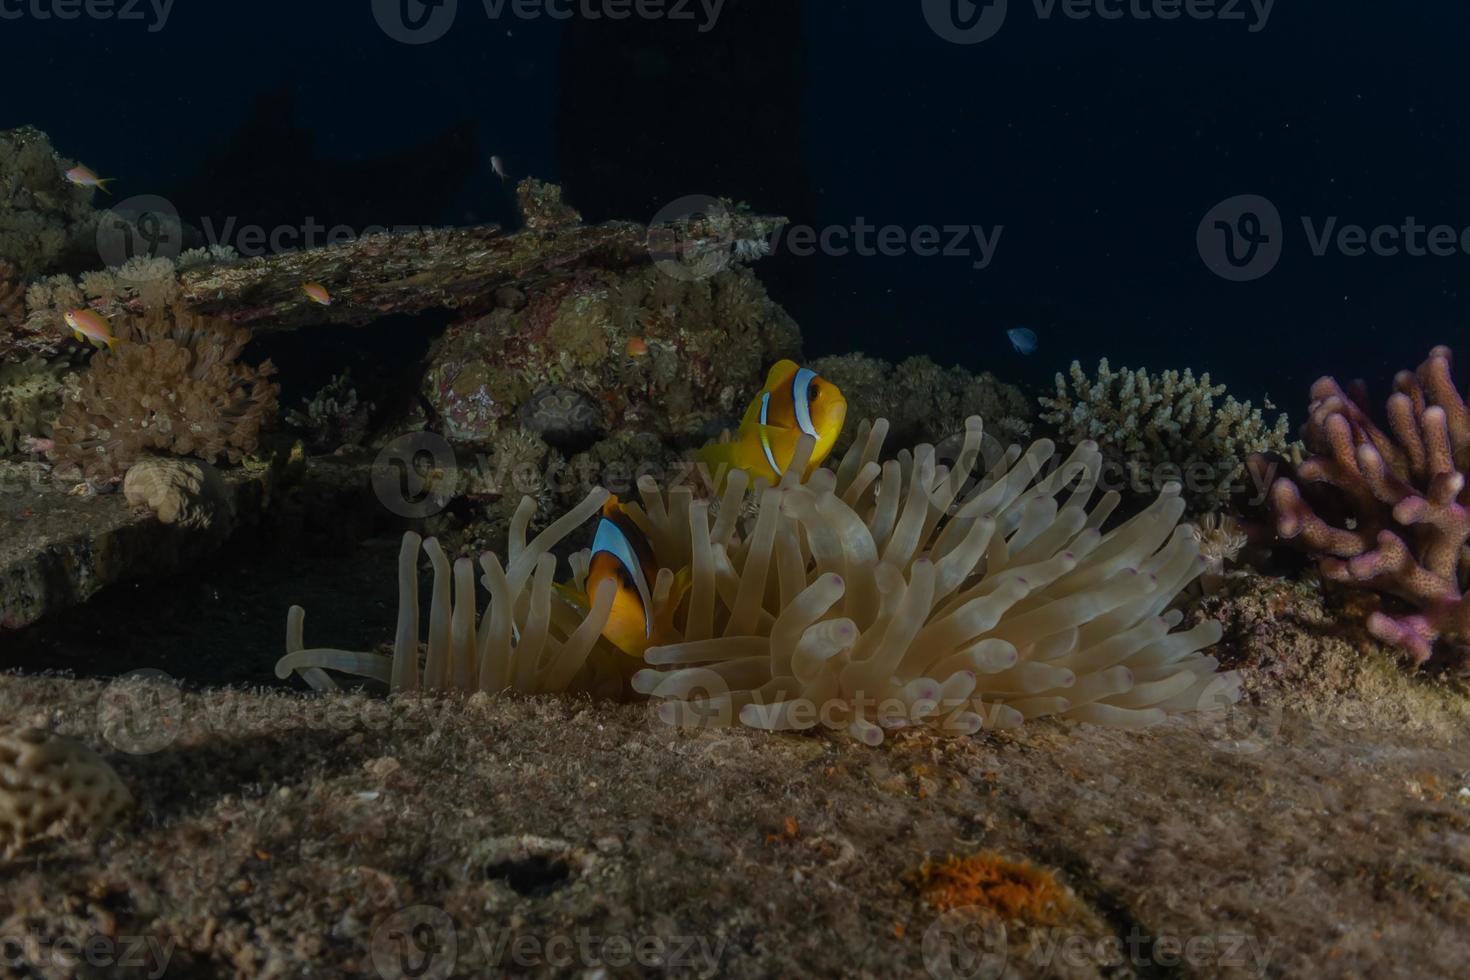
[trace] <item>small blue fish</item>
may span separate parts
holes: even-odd
[[[1027,328],[1013,328],[1007,331],[1007,335],[1014,349],[1024,355],[1030,355],[1037,350],[1039,343],[1037,335],[1031,330]]]

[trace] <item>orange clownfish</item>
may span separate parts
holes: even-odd
[[[647,536],[633,521],[615,495],[611,496],[604,505],[594,536],[586,582],[586,597],[578,596],[578,601],[589,603],[603,582],[610,580],[617,586],[612,609],[602,635],[617,648],[632,656],[641,658],[648,648],[677,640],[673,625],[673,615],[688,587],[688,572],[678,574],[668,599],[656,605],[655,590],[659,568]]]
[[[803,478],[808,477],[829,455],[842,429],[846,417],[847,403],[837,386],[790,360],[782,360],[771,368],[763,388],[749,406],[734,439],[705,447],[699,454],[699,459],[712,466],[740,469],[775,486],[792,462],[799,440],[804,436],[815,438],[815,447]]]

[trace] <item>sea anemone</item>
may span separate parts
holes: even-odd
[[[1057,468],[1051,441],[1007,449],[977,481],[972,478],[984,439],[981,419],[971,417],[956,467],[939,466],[929,445],[880,465],[876,459],[887,425],[863,426],[836,473],[820,469],[805,485],[757,486],[759,513],[744,535],[730,518],[709,522],[707,504],[641,484],[655,552],[689,562],[693,579],[682,642],[647,650],[648,668],[632,678],[636,691],[666,701],[659,712],[666,722],[693,725],[741,723],[771,731],[834,726],[869,744],[880,743],[887,729],[924,725],[951,735],[1012,726],[1045,714],[1127,728],[1146,728],[1173,713],[1229,703],[1240,695],[1237,674],[1216,675],[1217,661],[1200,651],[1218,641],[1222,628],[1213,620],[1174,634],[1183,614],[1166,610],[1180,590],[1205,568],[1196,541],[1178,522],[1184,509],[1177,485],[1169,485],[1150,507],[1106,534],[1101,530],[1120,498],[1108,492],[1088,511],[1103,463],[1096,443],[1083,443]],[[745,492],[737,479],[725,495]],[[721,515],[740,512],[726,500]]]
[[[1103,462],[1096,444],[1085,443],[1057,468],[1049,440],[1006,450],[976,479],[984,426],[971,417],[956,467],[938,465],[931,445],[879,464],[886,423],[864,425],[836,472],[821,469],[802,485],[800,457],[775,489],[733,473],[716,508],[686,487],[662,490],[650,478],[638,482],[643,503],[624,506],[648,537],[660,567],[653,604],[676,601],[677,641],[649,649],[631,691],[660,700],[658,715],[672,725],[744,724],[764,730],[839,727],[873,745],[890,729],[921,724],[946,734],[969,734],[1046,715],[1129,728],[1152,726],[1172,713],[1225,705],[1239,697],[1239,679],[1201,651],[1219,639],[1222,627],[1212,620],[1175,634],[1183,614],[1165,610],[1205,565],[1191,531],[1177,526],[1184,506],[1172,484],[1148,509],[1105,534],[1101,529],[1120,499],[1107,493],[1088,511]],[[637,664],[600,639],[612,596],[603,592],[581,607],[552,589],[556,563],[549,550],[598,510],[608,493],[598,489],[527,545],[531,503],[523,501],[511,525],[508,564],[487,553],[481,560],[492,602],[476,630],[472,566],[467,558],[455,564],[451,605],[449,563],[433,540],[422,544],[436,565],[429,642],[423,667],[418,646],[417,535],[406,535],[400,559],[400,618],[393,656],[304,649],[299,606],[288,617],[288,655],[276,668],[281,678],[300,670],[314,687],[332,686],[323,668],[372,677],[399,691],[421,687],[545,692],[608,686],[606,664]],[[572,591],[584,588],[588,554],[573,556]],[[672,591],[674,569],[689,569],[688,591]],[[747,493],[759,500],[753,520],[743,518]]]

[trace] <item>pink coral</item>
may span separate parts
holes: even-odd
[[[1309,419],[1302,436],[1314,456],[1299,466],[1294,477],[1275,480],[1270,495],[1281,537],[1298,541],[1319,558],[1324,576],[1391,596],[1408,605],[1406,612],[1373,612],[1366,625],[1374,636],[1407,652],[1417,666],[1426,663],[1439,651],[1462,663],[1470,661],[1470,604],[1465,593],[1470,574],[1470,491],[1466,491],[1470,461],[1470,410],[1451,378],[1451,350],[1437,346],[1416,373],[1400,372],[1387,405],[1387,433],[1368,416],[1366,391],[1359,383],[1348,393],[1326,376],[1313,385]],[[1339,527],[1320,515],[1344,513]],[[1318,485],[1336,487],[1335,499]]]

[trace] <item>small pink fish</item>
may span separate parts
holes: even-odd
[[[99,347],[105,346],[110,349],[114,349],[117,341],[105,319],[91,309],[78,309],[65,312],[64,319],[71,328],[77,341],[88,341]]]
[[[313,302],[323,306],[330,306],[332,302],[332,297],[324,286],[316,282],[302,283],[301,291]]]
[[[490,161],[493,173],[502,180],[509,179],[505,167],[503,158],[498,155],[492,155]]]
[[[106,185],[114,182],[115,178],[102,179],[89,168],[81,164],[66,171],[64,175],[67,181],[76,186],[100,189],[105,193],[111,194]]]

